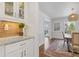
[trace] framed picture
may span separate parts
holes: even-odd
[[[13,2],[5,2],[5,15],[12,16],[13,16]]]
[[[54,31],[60,31],[60,23],[54,23]]]

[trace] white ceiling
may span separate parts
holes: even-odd
[[[74,8],[75,10],[74,11],[75,13],[79,13],[79,2],[40,2],[39,5],[40,9],[46,14],[50,17],[53,18],[58,17],[62,17],[67,16],[71,13],[72,13],[71,9]]]

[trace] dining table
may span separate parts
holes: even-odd
[[[67,33],[65,33],[64,36],[66,40],[67,44],[67,47],[69,53],[70,51],[70,42],[72,38],[72,35]]]

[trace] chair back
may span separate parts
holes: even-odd
[[[65,39],[64,34],[62,31],[63,39]]]

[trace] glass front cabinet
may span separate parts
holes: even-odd
[[[5,10],[4,8],[5,14],[5,16],[9,17],[13,17],[21,19],[24,19],[24,2],[5,2],[4,4]]]
[[[19,2],[19,18],[24,19],[24,2]]]

